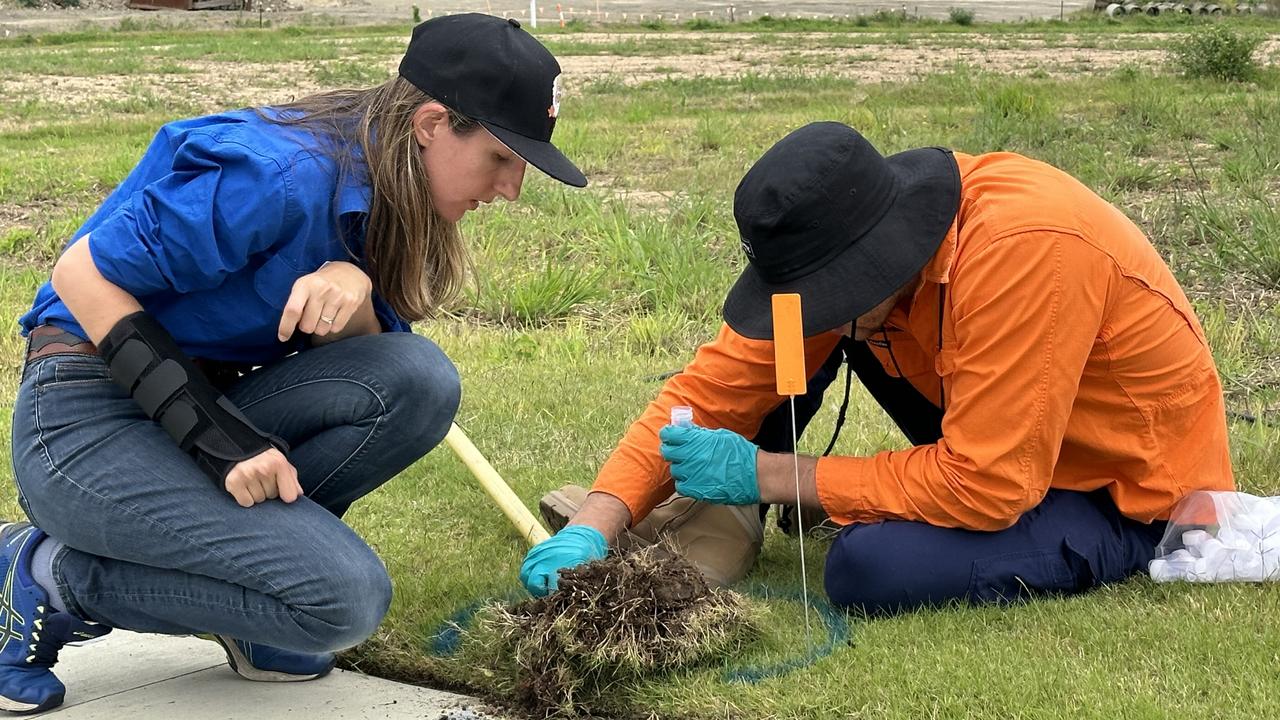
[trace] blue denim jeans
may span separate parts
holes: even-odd
[[[389,606],[392,585],[377,555],[339,518],[352,502],[370,492],[430,451],[445,436],[459,404],[460,386],[456,368],[433,342],[405,332],[347,339],[311,349],[245,375],[224,392],[260,429],[286,439],[306,497],[289,505],[274,499],[245,509],[197,468],[192,459],[111,380],[104,362],[97,356],[65,354],[40,358],[25,367],[14,413],[12,444],[19,500],[32,522],[68,547],[54,558],[54,574],[61,595],[73,614],[114,627],[168,634],[210,632],[302,652],[326,652],[353,646],[372,635]]]

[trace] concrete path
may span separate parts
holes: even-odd
[[[37,717],[70,720],[223,720],[294,718],[302,720],[360,719],[469,720],[500,717],[480,709],[477,699],[374,678],[358,673],[335,670],[328,678],[298,683],[259,683],[242,680],[228,668],[221,648],[211,642],[188,637],[143,635],[117,630],[98,643],[63,649],[55,671],[68,688],[64,706]]]

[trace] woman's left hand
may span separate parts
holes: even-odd
[[[296,330],[317,336],[341,333],[353,316],[369,298],[372,287],[371,279],[356,265],[342,261],[330,261],[316,271],[300,278],[295,282],[283,313],[278,331],[278,337],[281,342],[287,341]]]

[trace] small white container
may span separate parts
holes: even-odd
[[[672,406],[670,418],[671,425],[681,427],[693,427],[693,409],[688,406]]]

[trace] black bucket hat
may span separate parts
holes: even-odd
[[[476,120],[517,155],[551,177],[572,186],[583,187],[588,183],[583,173],[550,142],[561,104],[560,66],[550,51],[520,27],[519,22],[476,13],[441,16],[416,25],[399,69],[399,74],[425,93],[455,111]]]
[[[951,150],[933,147],[906,151],[884,158],[860,133],[840,123],[822,122],[798,128],[769,149],[745,175],[734,193],[734,213],[748,265],[727,296],[723,311],[725,320],[741,336],[765,340],[772,337],[771,294],[797,293],[801,294],[804,335],[810,336],[842,326],[889,298],[929,262],[956,217],[960,196],[960,175]]]

